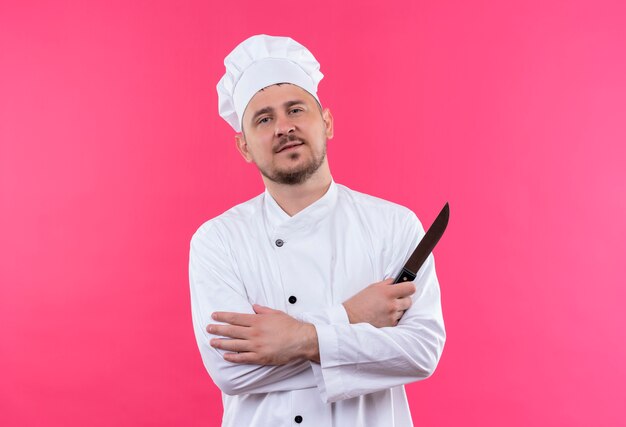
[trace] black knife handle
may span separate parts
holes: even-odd
[[[417,276],[410,271],[404,268],[403,269],[397,277],[393,283],[395,284],[405,282],[414,281],[416,277]]]

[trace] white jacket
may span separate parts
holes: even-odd
[[[376,328],[368,324],[350,324],[342,303],[368,285],[397,275],[425,232],[412,211],[401,206],[351,190],[333,182],[322,198],[291,218],[282,210],[267,191],[203,224],[192,238],[189,269],[194,330],[204,364],[213,380],[222,391],[224,407],[223,426],[370,426],[374,427],[411,426],[412,422],[403,384],[427,378],[437,366],[445,341],[445,333],[433,256],[429,257],[415,280],[417,291],[412,297],[413,304],[396,327]],[[233,364],[222,359],[223,352],[208,345],[211,337],[205,330],[214,311],[251,312],[254,303],[281,310],[298,319],[314,324],[317,331],[321,364],[301,360],[284,366],[265,366]]]

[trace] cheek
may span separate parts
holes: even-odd
[[[273,155],[271,141],[259,141],[257,140],[253,146],[248,146],[248,151],[250,159],[256,163],[264,163],[270,161]]]
[[[268,132],[257,131],[251,132],[246,132],[246,139],[248,143],[248,149],[253,152],[257,153],[267,148],[272,146],[272,133]]]

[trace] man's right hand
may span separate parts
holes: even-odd
[[[368,323],[376,327],[385,327],[397,325],[405,311],[411,306],[412,302],[410,295],[415,294],[416,288],[412,282],[404,282],[393,285],[393,279],[386,280],[370,285],[343,303],[349,318],[351,324],[360,323]]]

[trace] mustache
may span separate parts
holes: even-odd
[[[282,150],[285,146],[286,145],[293,142],[300,142],[304,144],[307,142],[294,134],[287,134],[289,135],[284,135],[280,137],[277,144],[274,148],[274,152],[278,152]]]

